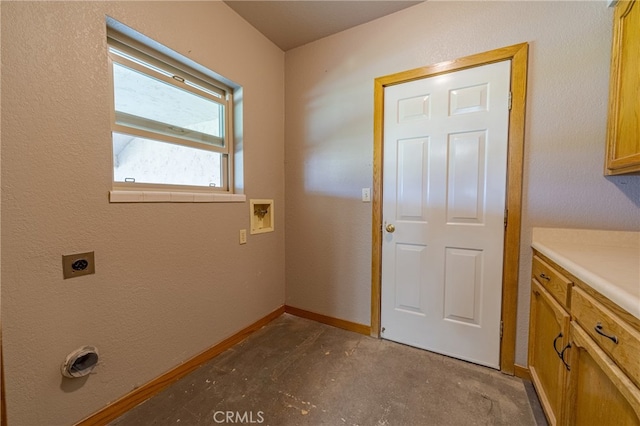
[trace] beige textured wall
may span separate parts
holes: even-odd
[[[284,303],[284,94],[284,54],[221,2],[2,2],[2,320],[9,425],[67,425],[75,422],[275,310]],[[110,109],[106,46],[106,14],[244,86],[244,189],[249,198],[275,198],[276,232],[249,237],[248,245],[238,245],[238,229],[249,228],[249,204],[109,204],[108,195],[111,186]],[[93,376],[72,381],[62,379],[58,368],[68,353],[85,344],[96,345],[103,359]],[[92,250],[96,256],[96,275],[63,281],[60,255]]]
[[[640,230],[640,177],[604,178],[603,171],[612,13],[603,2],[428,2],[286,53],[286,278],[286,300],[288,305],[364,324],[370,324],[370,248],[371,205],[360,202],[361,188],[372,187],[373,81],[377,77],[522,42],[530,42],[522,240],[518,311],[517,362],[526,366],[530,262],[530,235],[532,226],[551,226]]]

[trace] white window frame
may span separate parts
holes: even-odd
[[[107,17],[107,40],[110,86],[111,92],[111,131],[183,146],[221,153],[221,187],[211,187],[125,182],[116,182],[112,174],[112,190],[110,194],[110,202],[243,202],[247,200],[244,194],[234,193],[234,133],[236,129],[234,121],[234,88],[208,75],[209,71],[179,54],[166,48],[112,19]],[[159,131],[158,133],[133,126],[136,118],[129,117],[122,120],[116,120],[113,74],[114,62],[141,72],[169,84],[221,104],[224,108],[224,123],[223,136],[219,138],[198,132],[190,132],[193,137],[182,138]],[[201,142],[196,141],[197,137],[209,139]],[[150,68],[137,61],[149,64]],[[113,174],[113,162],[110,168]]]

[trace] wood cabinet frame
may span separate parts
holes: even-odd
[[[550,425],[557,425],[562,424],[564,415],[563,408],[566,378],[566,368],[557,353],[567,346],[569,335],[570,315],[544,288],[535,278],[532,282],[532,288],[530,306],[530,315],[531,321],[530,325],[528,362],[531,379],[535,386],[541,403]],[[544,303],[554,318],[545,317],[542,321],[546,320],[547,324],[539,324],[541,311]],[[552,331],[550,335],[557,336],[554,341],[549,335],[545,341],[539,341],[539,334],[548,334],[549,328],[553,328],[557,329]],[[549,379],[555,377],[555,383]]]
[[[640,422],[640,391],[588,334],[575,322],[571,322],[568,362],[570,369],[568,376],[568,387],[565,397],[565,418],[563,423],[567,425],[582,424],[579,416],[586,416],[592,424],[602,424],[619,425],[636,424]],[[598,405],[598,401],[606,401],[608,410],[604,413]],[[595,401],[595,404],[577,404],[583,395],[588,402]],[[599,376],[608,380],[593,380]],[[601,415],[607,418],[597,419]]]
[[[640,320],[622,309],[604,296],[592,289],[589,285],[534,249],[532,275],[528,363],[532,380],[550,425],[617,425],[640,425],[640,389],[633,381],[637,379],[636,358],[635,354],[640,330]],[[611,337],[603,337],[602,333],[591,333],[588,328],[603,321],[607,330],[613,330],[617,338],[622,339],[611,349],[606,344]],[[569,285],[567,295],[553,286],[554,273]],[[556,332],[563,334],[552,343],[548,342]],[[536,259],[539,268],[536,272]]]
[[[640,101],[637,93],[640,88],[640,77],[637,72],[640,65],[640,58],[636,51],[640,48],[640,6],[637,0],[622,0],[616,5],[614,16],[610,82],[605,171],[605,175],[611,175],[631,173],[640,173],[640,124],[638,118],[640,114]],[[623,154],[619,154],[620,147],[625,147]]]

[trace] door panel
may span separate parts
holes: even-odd
[[[413,81],[385,88],[383,202],[383,228],[390,224],[396,229],[384,232],[382,247],[382,301],[381,314],[382,336],[388,339],[498,368],[503,254],[510,61],[505,61]]]
[[[484,185],[485,179],[484,170],[486,131],[449,135],[449,172],[447,192],[447,218],[449,224],[458,223],[481,223],[484,211]]]
[[[401,286],[396,286],[396,309],[402,310],[423,315],[421,291],[421,278],[425,273],[424,268],[426,261],[426,249],[424,246],[403,244],[398,244],[396,248],[398,270],[403,272],[400,279],[406,279],[407,285]]]
[[[398,210],[397,215],[398,219],[407,221],[424,220],[424,202],[427,200],[422,197],[425,192],[423,176],[423,165],[428,163],[428,152],[429,138],[418,138],[416,139],[406,139],[398,141],[398,195],[397,206]]]
[[[452,321],[461,321],[470,324],[481,324],[478,315],[480,311],[483,251],[466,249],[446,248],[445,294],[444,319]]]
[[[398,122],[402,123],[414,120],[429,118],[430,104],[430,99],[428,94],[422,94],[412,97],[398,100]]]

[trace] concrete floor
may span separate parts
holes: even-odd
[[[112,426],[143,425],[176,425],[259,424],[276,426],[285,425],[500,425],[535,425],[541,413],[534,396],[528,395],[523,381],[494,370],[387,341],[372,338],[285,314],[154,397],[112,422]]]

